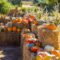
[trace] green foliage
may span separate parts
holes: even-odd
[[[0,13],[4,13],[4,14],[9,12],[10,10],[13,6],[13,5],[6,0],[0,0]]]
[[[46,4],[53,4],[57,3],[58,0],[46,0]]]
[[[11,0],[13,1],[9,0],[13,5],[18,5],[19,7],[22,3],[21,2],[21,0]]]

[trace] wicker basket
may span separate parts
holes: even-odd
[[[9,46],[14,45],[21,44],[19,42],[20,40],[19,35],[20,37],[20,33],[14,32],[0,32],[0,47],[2,45],[4,46],[11,45]]]
[[[44,31],[42,30],[44,29],[38,28],[38,37],[39,41],[41,41],[44,46],[47,45],[51,45],[55,47],[55,48],[60,50],[60,32],[56,31],[52,31],[48,30]]]

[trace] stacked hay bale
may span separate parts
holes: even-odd
[[[47,45],[51,45],[55,47],[55,48],[60,50],[60,32],[56,30],[51,30],[40,27],[38,29],[38,38],[41,43],[42,41],[43,46]]]

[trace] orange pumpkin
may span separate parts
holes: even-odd
[[[22,21],[22,19],[17,19],[17,23],[21,23]]]
[[[48,25],[45,27],[48,28],[50,30],[55,30],[56,28],[56,26],[52,24]]]
[[[13,28],[12,26],[12,30],[15,31],[18,29],[14,26]]]
[[[27,24],[29,23],[27,19],[24,19],[23,22]]]
[[[20,32],[20,29],[17,29],[17,32]]]
[[[35,16],[31,15],[29,15],[32,20],[36,19],[35,18]]]
[[[39,23],[36,21],[34,21],[33,24],[37,25]]]
[[[12,31],[12,27],[8,27],[7,29],[10,33]]]
[[[37,52],[39,48],[36,46],[35,46],[31,48],[32,53],[33,52]]]
[[[18,21],[16,20],[11,21],[14,23],[15,23]]]
[[[55,50],[50,52],[55,55],[55,56],[60,58],[60,53]]]

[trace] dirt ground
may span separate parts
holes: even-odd
[[[0,47],[0,60],[21,60],[20,48],[18,47]]]

